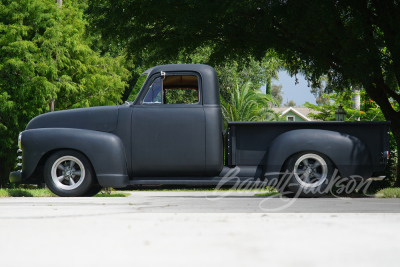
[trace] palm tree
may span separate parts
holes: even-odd
[[[277,117],[274,111],[269,108],[269,103],[273,103],[277,101],[269,95],[263,93],[259,90],[251,90],[252,82],[246,82],[241,89],[238,84],[231,93],[229,102],[222,100],[222,113],[224,118],[225,124],[229,121],[256,121],[273,120],[277,120]]]

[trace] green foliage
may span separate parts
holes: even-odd
[[[339,105],[343,106],[346,113],[347,114],[345,120],[350,121],[358,120],[358,118],[362,121],[381,121],[385,120],[382,112],[378,105],[366,94],[365,90],[360,91],[360,110],[354,109],[352,107],[353,103],[352,96],[356,94],[350,91],[347,91],[340,93],[322,94],[327,99],[327,103],[320,105],[316,105],[306,102],[305,106],[311,109],[318,111],[319,113],[315,114],[311,113],[307,115],[315,120],[326,121],[335,121],[335,113]]]
[[[143,75],[139,76],[129,95],[127,99],[127,101],[133,102],[136,98],[141,89],[144,84],[145,80],[146,82],[147,75]]]
[[[263,85],[270,84],[271,78],[277,78],[277,71],[281,66],[281,62],[273,52],[269,51],[259,62],[253,58],[250,58],[246,61],[242,61],[231,60],[214,66],[218,75],[220,87],[220,93],[223,99],[228,100],[231,96],[229,92],[238,85],[241,87],[250,81],[252,90],[257,90]]]
[[[101,105],[111,105],[120,103],[120,97],[130,73],[123,67],[124,61],[123,57],[114,58],[107,55],[102,56],[91,49],[85,30],[87,24],[83,17],[81,6],[65,0],[61,11],[54,0],[36,0],[6,1],[2,0],[0,4],[0,146],[0,184],[5,184],[8,179],[8,173],[14,166],[16,155],[16,144],[18,132],[23,130],[30,119],[42,113],[49,111],[49,103],[55,102],[55,110]]]
[[[161,10],[153,10],[152,4],[148,5],[150,2],[136,1],[124,1],[120,2],[108,1],[90,1],[89,8],[85,11],[90,22],[90,28],[97,33],[96,43],[101,47],[101,51],[126,52],[135,67],[132,77],[132,86],[136,82],[139,76],[140,72],[155,65],[180,63],[185,64],[208,64],[212,66],[216,69],[218,75],[220,88],[220,93],[223,99],[229,100],[231,90],[238,84],[242,87],[247,81],[251,81],[253,85],[253,89],[258,89],[263,85],[267,84],[267,91],[270,84],[271,78],[277,78],[277,69],[281,67],[282,63],[277,54],[272,50],[268,50],[257,60],[252,56],[247,56],[239,58],[225,58],[217,62],[212,57],[215,52],[215,44],[211,42],[204,42],[195,46],[185,45],[192,43],[196,39],[194,37],[187,41],[183,40],[177,41],[180,43],[177,47],[172,43],[176,41],[173,36],[166,36],[162,33],[156,33],[157,30],[152,26],[148,26],[156,36],[145,41],[143,46],[138,44],[133,45],[132,40],[142,37],[142,30],[148,33],[146,26],[139,21],[137,25],[134,22],[125,24],[129,19],[136,18],[136,13],[140,16],[145,15],[144,21],[150,17],[146,14],[152,14],[153,20]],[[175,18],[178,15],[172,6],[176,6],[174,2],[170,2],[166,11]],[[150,47],[152,42],[155,38],[162,47]],[[133,95],[136,96],[137,92],[129,97],[129,101],[133,101]],[[119,22],[110,28],[116,18]],[[188,21],[186,17],[182,19],[181,23]],[[128,92],[123,100],[127,99]],[[206,3],[207,7],[211,3]],[[129,9],[129,14],[125,13]]]
[[[248,82],[241,88],[238,86],[234,87],[231,93],[230,102],[222,101],[222,112],[225,124],[229,121],[263,121],[268,119],[271,120],[276,120],[277,118],[276,114],[268,107],[269,103],[274,102],[274,100],[270,96],[263,93],[259,90],[251,90],[252,84]]]
[[[375,197],[378,198],[400,198],[400,188],[384,188],[386,189],[382,189],[375,194]]]

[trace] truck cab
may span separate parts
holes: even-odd
[[[205,65],[170,65],[168,66],[159,66],[146,71],[147,78],[136,100],[128,107],[132,114],[131,127],[132,131],[131,148],[132,152],[130,176],[216,176],[221,172],[223,165],[223,127],[217,76],[214,69]]]

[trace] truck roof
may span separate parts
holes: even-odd
[[[200,76],[201,80],[199,85],[200,85],[202,91],[203,105],[220,105],[219,87],[217,74],[214,68],[210,66],[202,64],[169,64],[167,65],[161,65],[150,68],[143,72],[143,74],[148,74],[149,77],[157,73],[164,72],[197,72]]]

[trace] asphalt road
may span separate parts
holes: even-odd
[[[400,248],[400,212],[400,199],[345,198],[298,199],[290,204],[278,198],[266,199],[252,197],[253,193],[237,193],[222,197],[221,193],[217,194],[200,192],[139,192],[124,198],[0,198],[0,252],[1,266],[133,266],[222,266],[257,266],[261,264],[275,266],[382,266],[396,265]]]

